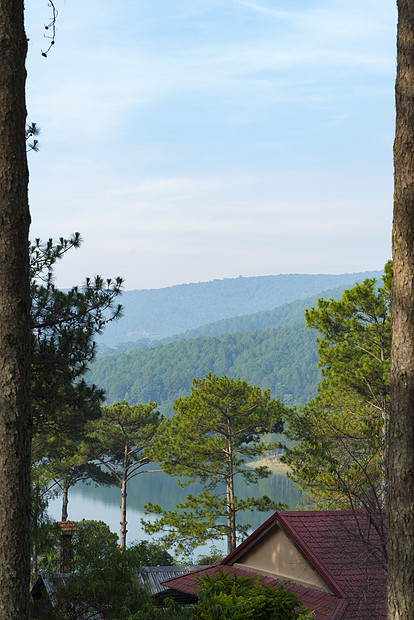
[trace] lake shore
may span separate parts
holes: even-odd
[[[259,460],[251,462],[246,464],[248,467],[255,468],[262,466],[266,466],[272,473],[277,474],[281,474],[285,475],[290,471],[289,467],[285,464],[281,462],[277,456],[270,456]]]

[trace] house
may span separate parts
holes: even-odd
[[[381,548],[381,541],[370,516],[363,512],[355,514],[351,511],[287,511],[275,513],[219,564],[169,579],[162,582],[165,588],[163,597],[170,596],[188,603],[194,600],[200,587],[198,576],[207,574],[214,575],[220,569],[227,573],[234,573],[239,576],[259,576],[260,583],[273,587],[287,581],[286,587],[297,595],[303,605],[315,610],[315,620],[364,620],[385,618],[386,574]]]
[[[31,618],[38,618],[53,617],[53,611],[57,602],[58,589],[67,585],[70,574],[66,572],[56,574],[44,575],[40,574],[37,579],[31,591],[32,603],[31,614]],[[77,616],[78,620],[103,620],[101,614],[91,610],[83,611],[81,604],[77,609]]]

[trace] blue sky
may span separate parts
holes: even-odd
[[[57,266],[57,285],[64,287],[82,283],[86,275],[124,276],[126,289],[149,288],[228,277],[288,273],[337,273],[381,268],[390,255],[392,207],[392,144],[393,140],[396,9],[390,0],[168,0],[56,0],[58,15],[56,43],[46,60],[40,53],[47,45],[43,27],[50,15],[47,2],[27,3],[26,26],[29,41],[27,105],[29,119],[41,126],[40,153],[30,155],[31,237],[56,238],[78,230],[85,240],[81,249],[68,256]]]

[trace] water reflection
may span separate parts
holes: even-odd
[[[143,507],[148,502],[159,503],[163,508],[173,509],[178,502],[183,501],[189,492],[196,493],[202,489],[200,485],[193,484],[184,488],[178,487],[176,478],[166,475],[160,472],[139,475],[132,479],[128,485],[128,527],[127,541],[142,540],[151,538],[142,531],[141,520],[144,516]],[[89,485],[83,483],[79,483],[69,490],[68,518],[72,520],[91,519],[101,520],[108,524],[111,530],[119,534],[120,526],[120,511],[121,495],[120,488]],[[269,496],[273,501],[286,505],[288,509],[295,510],[302,493],[293,482],[280,474],[272,474],[269,478],[261,480],[257,485],[246,485],[241,479],[236,479],[236,493],[241,499],[250,496],[259,497],[265,495]],[[250,524],[252,530],[256,529],[271,513],[246,512],[239,515],[239,523],[244,524]],[[49,513],[52,518],[60,521],[61,513],[61,497],[51,501],[49,505]],[[198,550],[196,554],[207,552],[210,545]],[[225,552],[225,545],[224,540],[222,545],[215,545]],[[150,539],[156,539],[155,535]]]

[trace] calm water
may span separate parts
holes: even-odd
[[[184,489],[177,486],[176,479],[159,472],[139,475],[132,479],[128,485],[127,509],[128,527],[127,541],[131,543],[136,540],[156,539],[144,533],[141,524],[141,518],[151,518],[144,515],[143,507],[148,502],[159,503],[163,508],[172,509],[180,501],[184,500],[188,492],[197,492],[201,487],[194,485],[190,485]],[[91,519],[101,520],[108,524],[111,530],[119,535],[120,525],[120,513],[121,493],[120,488],[89,485],[81,483],[69,490],[68,518],[72,520]],[[273,500],[287,505],[289,509],[295,509],[302,494],[294,483],[282,475],[275,474],[255,485],[248,486],[237,480],[236,487],[236,493],[240,497],[267,495]],[[272,513],[254,513],[248,512],[239,516],[239,522],[243,524],[249,523],[253,531]],[[61,515],[61,496],[49,503],[49,513],[52,518],[60,521]],[[196,555],[207,552],[210,545],[197,550]],[[225,550],[225,541],[221,544],[215,543],[218,548]]]

